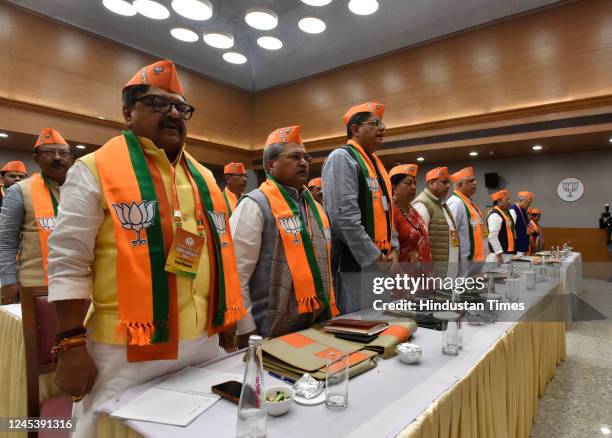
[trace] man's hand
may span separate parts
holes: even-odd
[[[248,342],[251,335],[253,335],[258,334],[257,333],[254,329],[253,331],[240,335],[237,336],[237,343],[238,349],[242,349],[248,346]]]
[[[84,395],[90,391],[94,383],[97,374],[97,370],[95,365],[84,344],[83,346],[73,347],[59,353],[59,359],[54,380],[59,389],[63,392],[73,397],[78,402]]]
[[[501,253],[496,255],[497,266],[500,267],[503,263],[503,257]]]
[[[16,298],[20,296],[21,288],[20,282],[15,284],[2,286],[0,289],[0,304],[4,305],[7,304],[13,304]]]

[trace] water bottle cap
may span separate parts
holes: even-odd
[[[263,339],[261,336],[257,335],[251,335],[249,339],[249,344],[261,344],[263,340]]]

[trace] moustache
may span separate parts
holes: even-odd
[[[181,123],[175,120],[171,119],[166,119],[162,121],[161,121],[159,125],[160,128],[169,128],[176,129],[179,133],[183,133],[183,128]]]

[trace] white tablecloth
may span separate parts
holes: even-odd
[[[305,407],[294,403],[289,414],[279,417],[268,417],[267,434],[268,438],[281,437],[315,437],[319,438],[345,436],[360,437],[394,436],[401,431],[442,394],[468,373],[495,344],[501,336],[514,326],[515,322],[500,322],[481,326],[464,325],[464,348],[456,358],[441,354],[441,332],[420,328],[411,340],[423,347],[422,359],[419,365],[405,365],[396,357],[386,360],[380,360],[376,368],[349,380],[349,407],[343,411],[328,411],[324,404],[312,407]],[[234,437],[237,412],[237,406],[222,399],[185,428],[152,423],[126,420],[127,427],[146,437],[199,437],[205,435],[217,438]],[[104,405],[101,412],[108,414],[122,406],[152,386],[153,381],[126,391]],[[209,369],[242,374],[244,369],[241,353],[237,353],[207,366]],[[549,281],[537,284],[537,290],[523,293],[521,297],[529,305],[541,302],[543,297],[557,290],[558,282]],[[266,374],[266,385],[283,383]],[[368,318],[381,316],[365,310],[361,316]]]
[[[572,293],[576,295],[580,295],[582,291],[582,260],[581,253],[576,252],[572,252],[570,256],[562,263],[560,278],[560,293]]]

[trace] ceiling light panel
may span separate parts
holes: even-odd
[[[238,52],[233,51],[231,52],[227,52],[223,54],[223,59],[228,62],[234,64],[243,64],[247,62],[247,57],[242,54]]]
[[[173,28],[170,32],[173,37],[181,41],[188,42],[193,42],[198,41],[199,37],[198,34],[191,30],[184,28]]]
[[[355,14],[360,15],[368,15],[372,14],[378,10],[379,5],[377,0],[350,0],[348,6],[349,10]]]
[[[275,28],[278,24],[278,18],[277,14],[273,11],[269,9],[261,7],[256,7],[248,9],[245,15],[245,20],[248,25],[256,29],[261,30],[270,30]]]
[[[103,0],[103,6],[109,10],[117,14],[124,16],[133,16],[137,14],[136,8],[129,2],[125,0]]]
[[[310,16],[308,16],[301,19],[298,23],[298,27],[304,32],[312,34],[316,34],[324,32],[326,28],[325,22],[321,18]]]
[[[157,20],[167,19],[170,15],[169,10],[162,4],[152,0],[135,0],[132,5],[136,8],[137,12],[146,17]]]
[[[173,0],[171,5],[175,12],[182,16],[192,20],[203,21],[210,19],[213,14],[213,7],[210,1],[206,0]]]
[[[275,37],[271,36],[262,36],[257,39],[257,44],[261,47],[267,50],[278,50],[282,48],[283,44],[281,40]]]
[[[212,32],[205,33],[203,38],[206,43],[212,47],[220,49],[228,49],[234,46],[234,37],[230,34],[226,32],[220,31],[210,31]]]

